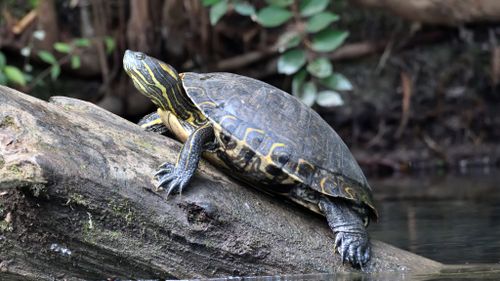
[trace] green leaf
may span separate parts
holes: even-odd
[[[326,58],[318,58],[308,63],[307,67],[307,71],[314,76],[318,78],[325,78],[331,75],[332,73],[332,66],[330,61]]]
[[[329,52],[334,50],[344,43],[350,32],[345,31],[341,31],[329,29],[327,29],[320,32],[313,37],[312,42],[312,49],[319,52]]]
[[[226,1],[221,1],[217,3],[210,8],[210,19],[211,25],[215,25],[223,15],[227,12],[228,6]]]
[[[298,96],[301,101],[309,107],[313,105],[317,97],[317,88],[315,84],[311,81],[305,83],[302,91],[300,95]]]
[[[61,69],[59,65],[60,64],[54,64],[51,68],[50,72],[51,76],[52,81],[53,80],[55,80],[59,77],[61,70]]]
[[[290,32],[286,32],[279,37],[277,44],[279,52],[283,52],[291,48],[293,48],[299,45],[302,40],[301,34],[299,32],[295,31],[288,31]]]
[[[3,69],[3,68],[6,64],[6,59],[5,55],[1,52],[0,53],[0,70]]]
[[[281,7],[286,7],[290,5],[295,1],[293,0],[266,0],[266,1],[269,5]]]
[[[299,6],[299,10],[301,15],[306,17],[324,11],[327,6],[328,6],[329,2],[329,0],[302,0]]]
[[[246,2],[238,2],[234,4],[234,8],[237,13],[244,16],[250,16],[255,14],[256,12],[255,8],[250,3]]]
[[[312,33],[318,32],[319,31],[323,29],[333,22],[339,20],[339,16],[330,12],[322,12],[311,17],[308,21],[306,27],[306,31]]]
[[[202,0],[203,7],[204,6],[211,6],[220,2],[222,0]]]
[[[257,14],[257,22],[261,24],[264,27],[276,27],[284,23],[291,18],[293,14],[289,10],[282,8],[274,6],[269,6],[260,10]]]
[[[304,70],[301,70],[295,74],[292,80],[292,95],[297,96],[297,97],[301,94],[303,85],[306,77],[307,76],[307,72],[303,69]]]
[[[289,75],[294,73],[296,72],[305,64],[306,60],[306,55],[304,50],[298,49],[294,49],[288,51],[280,56],[277,64],[278,72],[281,73]]]
[[[81,65],[81,60],[79,56],[74,55],[72,56],[71,57],[71,62],[70,60],[71,66],[71,68],[74,69],[78,69]]]
[[[26,80],[24,76],[24,75],[20,69],[14,66],[8,65],[6,65],[3,70],[5,75],[7,79],[7,81],[9,81],[22,86],[26,86]]]
[[[316,99],[316,103],[321,106],[323,107],[327,107],[340,106],[344,104],[344,102],[340,94],[334,91],[323,91],[319,92]]]
[[[78,38],[73,40],[73,44],[78,47],[89,47],[91,44],[90,39],[86,38]]]
[[[61,42],[55,42],[53,46],[56,51],[67,54],[71,52],[72,51],[72,47],[69,44]]]
[[[333,90],[340,91],[351,91],[353,88],[353,86],[349,80],[343,75],[339,73],[334,73],[328,77],[325,78],[320,80],[321,83],[327,87]]]
[[[33,9],[38,7],[39,3],[39,1],[37,0],[30,0],[29,3],[30,3],[30,7]]]
[[[111,54],[116,48],[116,42],[114,38],[110,36],[106,36],[104,37],[104,41],[106,48],[106,52],[107,54]]]
[[[39,55],[40,59],[46,63],[51,64],[57,64],[57,61],[53,54],[47,51],[42,50],[38,52],[38,57]]]

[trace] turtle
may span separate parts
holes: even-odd
[[[175,163],[168,162],[162,163],[154,176],[158,182],[158,188],[164,189],[167,195],[182,192],[194,175],[202,154],[212,163],[228,171],[233,176],[269,192],[282,195],[286,198],[326,217],[329,226],[335,235],[334,252],[338,252],[343,263],[348,262],[355,267],[363,267],[371,258],[371,245],[366,226],[378,217],[373,201],[372,190],[363,172],[346,145],[330,125],[323,120],[320,115],[293,96],[269,84],[252,78],[230,73],[218,72],[210,73],[178,72],[169,64],[140,52],[126,50],[123,60],[124,69],[137,89],[154,103],[158,109],[138,122],[143,128],[163,132],[162,126],[174,135],[183,145]]]

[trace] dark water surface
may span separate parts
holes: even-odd
[[[500,263],[500,171],[494,170],[487,173],[482,172],[463,175],[431,176],[423,175],[410,178],[393,179],[373,182],[380,214],[380,221],[371,225],[369,230],[372,237],[398,247],[443,263],[452,264],[486,263],[491,264]]]

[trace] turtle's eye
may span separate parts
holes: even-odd
[[[140,52],[136,52],[135,54],[135,58],[139,60],[142,60],[146,58],[144,57],[146,57],[144,53]]]

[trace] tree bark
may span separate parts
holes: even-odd
[[[38,28],[44,31],[44,37],[40,40],[34,40],[35,44],[38,49],[49,50],[53,50],[53,44],[59,40],[58,35],[60,34],[59,31],[57,19],[58,19],[54,0],[47,0],[45,1],[41,1],[37,9],[38,19]]]
[[[466,23],[479,22],[487,22],[485,21],[495,22],[500,21],[500,1],[496,0],[407,0],[403,1],[399,0],[352,0],[350,1],[370,8],[383,8],[403,18],[414,21],[435,24],[458,25]]]
[[[333,254],[333,236],[324,219],[279,198],[263,194],[235,182],[202,160],[197,175],[182,195],[172,195],[166,200],[164,192],[154,190],[151,176],[159,164],[167,160],[174,160],[180,147],[179,143],[163,136],[142,131],[139,127],[90,103],[63,97],[53,98],[49,104],[0,85],[0,277],[6,272],[26,279],[47,280],[54,278],[80,279],[101,279],[112,276],[124,278],[183,278],[351,271],[348,265],[343,266],[337,254]],[[373,240],[373,258],[364,270],[370,272],[403,270],[430,273],[439,271],[441,264]]]

